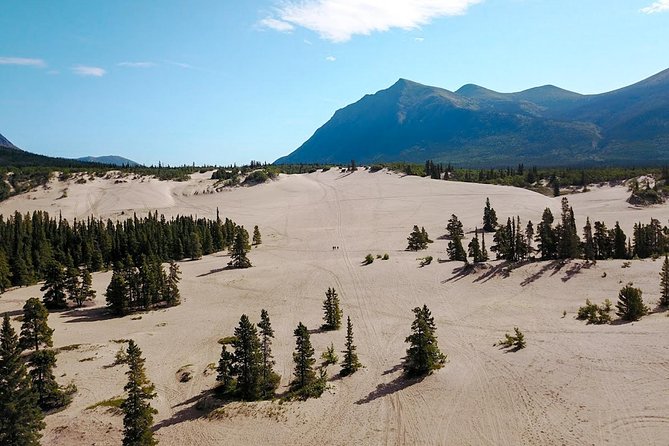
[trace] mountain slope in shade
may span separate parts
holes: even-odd
[[[96,163],[119,166],[124,166],[126,165],[132,167],[137,166],[140,164],[124,157],[112,155],[102,156],[95,157],[93,156],[81,157],[77,159],[80,161]]]
[[[89,164],[76,160],[61,158],[50,157],[27,152],[16,147],[8,140],[0,134],[0,167],[41,167],[45,166],[54,167],[81,167]]]
[[[512,93],[500,93],[470,83],[454,92],[401,79],[388,89],[364,97],[357,102],[339,110],[299,148],[276,163],[345,163],[353,159],[360,163],[400,161],[422,162],[427,159],[475,166],[508,165],[520,162],[539,165],[578,165],[663,162],[669,161],[669,69],[626,88],[598,95],[583,95],[549,85]]]
[[[15,146],[1,134],[0,135],[0,147],[8,148],[12,148],[16,149],[16,146]]]

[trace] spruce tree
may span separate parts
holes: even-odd
[[[557,253],[557,237],[555,231],[552,226],[554,218],[550,209],[546,207],[542,215],[542,221],[537,226],[537,233],[536,240],[539,244],[538,248],[541,254],[541,258],[544,260],[552,259],[556,257]]]
[[[460,239],[464,238],[463,226],[456,215],[452,214],[451,218],[449,220],[446,228],[447,230],[448,236],[450,239],[454,239],[458,238]]]
[[[440,352],[435,334],[436,326],[430,311],[425,304],[422,308],[418,307],[414,308],[415,318],[411,326],[412,334],[406,338],[405,342],[410,343],[410,347],[407,351],[404,367],[405,374],[410,377],[417,376],[421,376],[432,373],[432,371],[443,367],[446,360],[446,356]]]
[[[647,314],[649,310],[647,306],[644,305],[642,298],[642,291],[638,288],[634,288],[630,283],[620,290],[619,295],[619,299],[616,305],[617,309],[617,315],[621,317],[622,320],[633,321],[639,320],[643,316]]]
[[[73,266],[65,269],[65,289],[67,294],[67,298],[76,302],[80,301],[78,295],[79,294],[80,286],[79,269]]]
[[[21,355],[21,349],[17,336],[10,323],[9,315],[5,313],[0,331],[0,444],[11,446],[39,446],[41,437],[40,430],[44,428],[43,414],[38,406],[37,395],[33,388]]]
[[[38,404],[42,410],[47,411],[62,407],[70,403],[70,397],[64,393],[58,384],[53,373],[53,369],[56,363],[56,353],[52,350],[40,350],[32,353],[28,358],[28,364],[31,368],[30,373],[34,388],[38,395]]]
[[[233,243],[230,252],[231,261],[227,264],[233,268],[248,268],[252,266],[250,261],[246,255],[249,250],[248,243],[248,232],[242,227],[237,228]]]
[[[347,319],[347,329],[345,347],[341,370],[341,376],[347,376],[353,374],[362,366],[358,358],[353,340],[353,330],[350,315]]]
[[[496,214],[495,210],[491,207],[489,198],[486,198],[486,204],[484,209],[483,220],[483,230],[489,232],[495,231],[498,223]]]
[[[79,274],[79,269],[75,269],[79,275],[79,279],[73,282],[77,284],[72,290],[68,290],[69,298],[75,301],[77,307],[81,307],[86,301],[95,299],[96,291],[92,289],[92,277],[88,269],[84,267]]]
[[[202,245],[199,234],[196,232],[192,232],[190,236],[190,245],[189,249],[191,258],[191,260],[197,260],[201,259],[202,255]]]
[[[50,347],[53,345],[52,336],[54,330],[48,326],[48,312],[45,306],[36,298],[29,298],[23,306],[23,319],[19,343],[22,349],[33,349],[37,352],[41,346]]]
[[[410,251],[415,251],[422,250],[427,248],[427,243],[428,243],[426,235],[419,229],[417,225],[414,225],[413,229],[408,238],[408,245],[406,249]]]
[[[596,250],[594,238],[590,222],[589,217],[586,220],[586,224],[583,229],[584,233],[583,254],[586,260],[596,260]]]
[[[324,317],[325,324],[322,326],[328,330],[338,330],[341,326],[341,320],[343,312],[340,308],[340,304],[338,296],[334,288],[329,288],[326,292],[326,297],[323,303]]]
[[[616,222],[615,226],[613,230],[613,258],[618,259],[624,259],[628,258],[628,249],[626,245],[626,236],[620,227],[619,222]]]
[[[296,340],[296,346],[293,358],[295,365],[294,374],[294,378],[291,384],[291,390],[298,392],[304,390],[309,386],[314,383],[316,379],[316,375],[313,367],[316,361],[314,357],[314,350],[311,344],[308,328],[300,322],[294,332]]]
[[[44,292],[45,292],[43,298],[44,303],[48,309],[61,309],[67,307],[66,300],[66,277],[64,269],[62,265],[55,261],[51,261],[47,267],[44,285],[39,289]]]
[[[0,249],[0,294],[4,293],[12,284],[11,277],[11,271],[7,257],[4,251]]]
[[[153,422],[153,416],[157,411],[150,406],[149,400],[155,397],[154,387],[146,376],[144,366],[145,360],[141,357],[142,352],[132,339],[130,339],[127,350],[127,362],[129,369],[126,373],[129,382],[124,386],[127,396],[121,405],[121,409],[124,415],[123,422],[123,446],[154,446],[157,442],[153,436],[152,426]]]
[[[558,254],[561,259],[574,259],[580,257],[580,241],[577,232],[573,210],[569,205],[566,197],[563,197],[561,203],[562,208],[560,229],[558,232]]]
[[[180,279],[180,270],[178,265],[175,261],[170,261],[169,268],[169,272],[164,283],[163,298],[168,306],[175,306],[180,304],[180,292],[178,286]]]
[[[130,311],[129,306],[129,287],[125,277],[125,274],[119,270],[114,269],[111,280],[106,290],[106,300],[108,309],[114,314],[118,316],[126,315]]]
[[[478,230],[476,227],[475,231],[475,235],[470,242],[468,246],[468,255],[473,258],[473,263],[478,263],[484,261],[481,249],[479,242],[478,234]]]
[[[261,398],[265,399],[273,397],[275,391],[278,386],[280,379],[279,375],[274,372],[273,367],[275,363],[271,350],[272,339],[274,338],[274,331],[272,328],[268,312],[264,308],[261,311],[261,321],[257,324],[260,331],[260,348],[262,356],[260,383]]]
[[[261,236],[261,234],[257,225],[255,225],[253,231],[253,245],[258,245],[262,243]]]
[[[216,380],[221,383],[220,389],[220,393],[224,395],[230,394],[234,391],[236,384],[235,377],[234,356],[231,352],[227,351],[226,345],[223,345],[217,369],[217,376]]]
[[[262,352],[256,328],[245,314],[241,316],[239,324],[235,331],[235,339],[233,343],[234,351],[235,372],[237,377],[237,390],[240,397],[244,400],[251,401],[259,399],[261,392]]]
[[[662,268],[660,274],[660,296],[659,305],[665,307],[669,306],[669,258],[666,254],[665,257]]]

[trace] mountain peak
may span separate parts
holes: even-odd
[[[16,149],[18,148],[14,145],[1,134],[0,135],[0,147],[4,147],[9,148]]]

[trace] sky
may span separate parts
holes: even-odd
[[[470,82],[498,91],[511,92],[548,84],[587,94],[601,93],[632,84],[669,67],[669,0],[152,0],[2,0],[0,10],[0,133],[20,148],[45,155],[67,157],[118,155],[146,164],[241,165],[253,160],[270,162],[295,150],[340,108],[392,85],[399,77],[452,90]]]

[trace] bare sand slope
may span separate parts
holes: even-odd
[[[489,197],[501,220],[515,215],[538,222],[545,206],[559,216],[560,200],[513,188],[446,182],[390,174],[359,172],[349,175],[331,172],[285,177],[265,185],[212,194],[193,193],[212,186],[203,176],[186,183],[145,182],[70,184],[68,196],[53,203],[45,196],[54,191],[41,191],[0,204],[0,213],[32,209],[62,210],[64,216],[83,218],[88,211],[103,217],[118,217],[121,212],[215,215],[216,210],[247,227],[259,224],[264,243],[249,254],[255,267],[247,270],[222,271],[228,259],[223,253],[182,264],[182,306],[118,319],[106,319],[101,309],[110,273],[96,274],[97,306],[50,315],[56,347],[82,343],[80,348],[59,353],[56,373],[61,383],[75,382],[79,390],[70,408],[47,417],[44,445],[120,444],[121,417],[89,405],[121,394],[125,379],[123,366],[110,367],[120,339],[134,338],[145,353],[148,375],[156,385],[156,432],[161,445],[281,444],[386,445],[665,445],[669,436],[669,318],[655,313],[635,323],[592,327],[574,319],[576,309],[586,301],[616,300],[619,288],[630,281],[644,290],[644,300],[653,307],[658,297],[660,261],[634,261],[628,269],[619,261],[558,264],[539,262],[510,271],[498,262],[466,275],[455,262],[438,263],[437,258],[446,258],[446,240],[438,240],[452,212],[459,216],[468,232],[480,224],[485,197]],[[269,311],[276,333],[274,352],[284,391],[292,374],[293,331],[300,320],[313,330],[312,341],[318,355],[332,342],[343,349],[344,331],[319,333],[325,289],[332,286],[340,293],[345,316],[352,317],[359,356],[366,368],[342,380],[331,367],[331,389],[319,399],[281,404],[269,402],[228,405],[221,419],[209,420],[192,406],[214,385],[215,375],[204,371],[219,359],[218,339],[231,334],[243,312],[257,322],[262,307]],[[440,346],[450,362],[441,370],[417,383],[399,379],[412,317],[411,308],[425,303],[430,307],[437,323]],[[635,221],[648,222],[651,216],[666,224],[669,213],[667,205],[637,211],[625,204],[625,189],[602,187],[585,194],[569,196],[581,227],[587,215],[612,227],[617,219],[628,233]],[[18,313],[26,298],[40,295],[38,286],[10,291],[0,298],[0,312]],[[407,235],[414,224],[423,225],[436,242],[419,254],[404,251]],[[517,325],[526,333],[527,349],[507,354],[492,344]],[[361,266],[364,255],[387,253],[391,259]],[[180,384],[175,374],[182,366],[193,370],[193,380]],[[420,269],[416,256],[434,255],[433,264]]]

